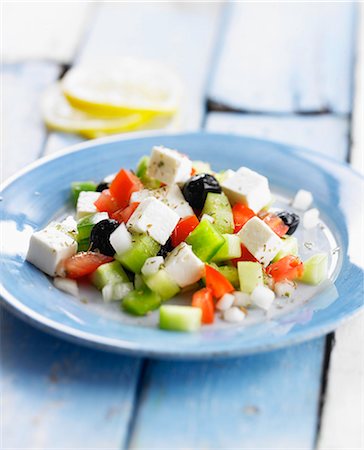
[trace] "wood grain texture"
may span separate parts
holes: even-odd
[[[77,62],[87,62],[114,58],[130,57],[156,60],[166,64],[180,75],[185,87],[184,104],[184,129],[197,129],[201,121],[204,108],[205,83],[209,73],[209,66],[219,25],[219,17],[222,7],[220,3],[176,2],[151,3],[147,2],[138,3],[124,2],[122,3],[110,3],[101,5],[85,45],[81,51]]]
[[[49,450],[58,449],[87,449],[118,450],[123,444],[127,436],[128,424],[133,406],[136,384],[140,366],[140,360],[91,350],[71,344],[38,331],[3,310],[1,316],[2,406],[2,449],[45,449]]]
[[[285,450],[312,449],[315,436],[316,418],[320,388],[320,376],[322,359],[323,339],[318,339],[305,344],[270,353],[218,362],[188,363],[155,362],[149,365],[144,380],[142,394],[131,444],[131,449],[180,449],[184,448],[203,449],[276,449]]]
[[[304,147],[335,158],[342,161],[345,160],[348,153],[349,141],[349,123],[348,118],[329,115],[317,116],[299,116],[295,115],[283,116],[225,113],[216,113],[209,113],[206,126],[208,130],[218,131],[262,138],[276,141],[291,145]]]
[[[41,99],[44,89],[57,78],[59,71],[58,65],[43,62],[39,63],[33,63],[4,65],[2,69],[3,85],[3,96],[2,103],[4,114],[2,114],[2,128],[3,132],[2,143],[2,176],[3,180],[39,157],[46,137],[46,132],[41,115]]]
[[[348,113],[351,109],[352,78],[356,5],[348,2],[244,2],[232,4],[225,38],[221,45],[221,53],[209,91],[209,97],[218,102],[240,109],[251,111],[273,111],[277,112],[320,111],[327,110],[339,113]]]
[[[68,63],[72,61],[93,8],[93,4],[78,1],[70,2],[14,2],[8,1],[2,3],[2,36],[3,40],[2,55],[5,62],[27,62],[31,60],[46,60],[61,63]]]

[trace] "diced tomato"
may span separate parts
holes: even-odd
[[[237,233],[245,224],[248,220],[255,216],[255,215],[254,211],[253,211],[245,205],[240,203],[238,203],[233,206],[232,210],[235,227],[234,229],[234,233]]]
[[[111,194],[109,189],[104,189],[101,193],[99,197],[94,203],[94,204],[99,212],[106,212],[110,215],[114,212],[121,208],[120,207],[120,206],[116,200]]]
[[[120,209],[115,212],[111,214],[111,218],[118,221],[120,223],[124,222],[124,223],[128,222],[129,219],[136,209],[140,203],[138,202],[134,202],[125,208],[121,209]]]
[[[176,247],[187,238],[190,233],[199,225],[199,221],[195,215],[191,215],[181,219],[180,220],[172,233],[171,238],[173,247]]]
[[[303,275],[304,267],[302,262],[297,256],[289,255],[284,257],[278,261],[270,265],[266,269],[266,273],[272,277],[275,282],[286,280],[293,280],[299,278]]]
[[[257,260],[242,243],[241,246],[241,257],[239,258],[232,259],[232,262],[235,267],[239,261],[246,261],[257,262]]]
[[[234,288],[230,282],[217,270],[210,266],[206,264],[205,266],[206,272],[206,287],[211,289],[214,297],[219,300],[224,294],[234,291]]]
[[[212,294],[212,290],[208,288],[203,288],[193,294],[192,301],[192,306],[200,308],[202,311],[202,323],[206,324],[210,324],[214,322],[214,312],[215,308]]]
[[[93,272],[101,265],[110,262],[114,259],[112,257],[103,255],[104,254],[93,252],[82,252],[76,254],[68,259],[64,262],[64,266],[65,272],[67,277],[74,279],[82,277],[89,274]]]
[[[283,221],[280,217],[273,213],[264,212],[259,214],[259,217],[280,237],[284,236],[287,232],[289,228]]]
[[[121,169],[115,177],[110,186],[110,192],[120,205],[119,208],[124,208],[129,204],[131,194],[142,189],[143,185],[141,181],[135,174],[128,170]]]
[[[196,174],[197,172],[195,168],[193,167],[192,167],[190,176],[191,175],[192,176]]]

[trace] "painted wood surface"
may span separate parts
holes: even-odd
[[[285,144],[303,147],[319,152],[342,161],[346,159],[349,147],[349,123],[348,118],[329,115],[317,116],[301,116],[295,115],[275,116],[269,115],[226,113],[215,112],[208,115],[207,129],[217,131],[240,134],[277,141]]]
[[[351,109],[353,54],[354,47],[356,4],[347,2],[238,2],[231,4],[224,40],[221,44],[221,53],[209,91],[209,96],[216,101],[240,109],[251,111],[295,112],[300,111],[330,111],[340,113],[348,113]]]
[[[3,61],[9,63],[41,60],[57,62],[62,64],[72,62],[90,17],[96,8],[96,5],[89,2],[82,2],[78,1],[68,2],[17,2],[7,1],[2,3],[2,53]]]

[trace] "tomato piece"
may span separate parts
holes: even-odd
[[[214,297],[219,300],[224,294],[234,291],[234,287],[232,285],[227,279],[226,277],[222,275],[219,271],[208,265],[205,265],[206,275],[206,287],[211,289]]]
[[[112,214],[111,213],[111,218],[118,221],[120,223],[124,222],[124,223],[128,222],[129,219],[136,209],[140,203],[138,202],[134,202],[125,208],[123,208],[118,210]]]
[[[94,204],[99,212],[106,212],[110,215],[111,214],[121,208],[120,207],[120,206],[116,200],[111,194],[109,189],[104,189],[101,193],[99,197],[94,203]]]
[[[187,238],[190,233],[199,225],[199,221],[195,215],[191,215],[181,219],[180,220],[172,233],[171,238],[173,247],[176,247]]]
[[[242,243],[241,245],[241,257],[237,258],[231,260],[233,265],[236,266],[239,261],[246,261],[257,262],[257,260]]]
[[[270,265],[266,269],[266,273],[269,275],[277,282],[285,280],[296,280],[294,279],[299,278],[303,275],[304,267],[302,262],[297,256],[289,255],[284,257],[278,261]]]
[[[124,208],[129,204],[131,194],[142,189],[143,185],[141,181],[135,174],[130,171],[125,169],[121,169],[115,177],[110,186],[110,192],[120,205],[119,208]]]
[[[206,324],[210,324],[214,322],[214,312],[215,308],[212,294],[212,290],[208,288],[203,288],[193,294],[192,301],[192,306],[200,308],[202,311],[202,323]]]
[[[74,279],[82,277],[89,274],[93,272],[101,265],[110,262],[114,259],[112,257],[104,255],[100,253],[93,252],[81,252],[76,254],[64,261],[64,267],[67,277]]]
[[[191,171],[191,175],[190,173],[191,177],[195,175],[197,172],[195,168],[193,167],[192,167]]]
[[[240,203],[238,203],[233,206],[232,210],[235,227],[234,229],[234,233],[237,233],[244,226],[247,221],[256,215],[252,210],[245,205]]]
[[[264,212],[258,216],[280,237],[284,236],[287,232],[289,230],[289,226],[286,225],[280,217],[273,213]]]

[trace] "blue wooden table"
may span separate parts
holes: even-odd
[[[40,21],[39,30],[29,28],[29,41],[33,46],[29,54],[8,44],[3,69],[4,91],[4,178],[39,157],[79,141],[79,137],[46,131],[42,123],[39,104],[42,91],[74,64],[110,57],[132,56],[162,60],[179,72],[187,88],[186,118],[182,129],[206,129],[258,136],[307,147],[340,160],[349,160],[354,68],[357,4],[345,3],[103,3],[48,5],[43,17],[52,17],[54,31]],[[1,308],[1,449],[281,449],[314,449],[318,441],[321,449],[333,448],[319,441],[333,335],[299,345],[270,353],[228,360],[193,362],[158,361],[103,353],[68,343],[39,331],[19,320]],[[22,7],[17,9],[23,24],[35,10]],[[39,41],[32,34],[44,35],[53,45]],[[4,8],[5,18],[14,16],[13,8]]]

